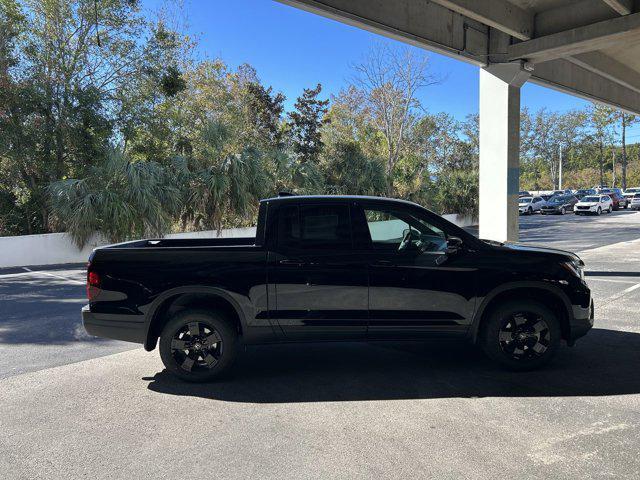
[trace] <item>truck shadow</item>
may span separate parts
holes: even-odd
[[[640,334],[603,329],[594,329],[572,349],[563,347],[553,365],[541,371],[516,373],[502,370],[489,361],[476,349],[461,343],[442,342],[389,344],[341,344],[287,345],[252,347],[243,355],[228,378],[210,384],[191,384],[178,381],[165,370],[143,380],[150,381],[148,388],[155,392],[173,395],[193,396],[229,402],[270,403],[382,400],[405,399],[496,397],[597,396],[640,393]]]

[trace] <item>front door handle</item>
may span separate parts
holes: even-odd
[[[279,261],[279,264],[289,266],[294,266],[301,267],[305,265],[306,264],[302,261],[298,259],[284,259]]]

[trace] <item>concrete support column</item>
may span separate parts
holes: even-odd
[[[518,241],[518,210],[520,126],[520,88],[530,75],[521,61],[516,63],[493,64],[480,70],[479,89],[480,104],[479,109],[479,140],[480,148],[479,171],[479,238],[501,241]]]

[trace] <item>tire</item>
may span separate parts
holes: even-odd
[[[561,207],[560,211],[560,215],[564,215],[566,212],[564,205],[563,207]]]
[[[609,214],[613,212],[612,211],[613,209],[611,205],[610,205],[608,209],[608,212]]]
[[[597,214],[598,216],[601,215],[602,211],[601,207],[598,207],[596,212],[596,216]]]
[[[169,372],[181,379],[190,382],[207,382],[220,377],[229,370],[238,353],[238,334],[233,324],[225,317],[217,313],[196,309],[190,309],[179,313],[170,319],[163,329],[160,339],[160,356],[165,366]],[[178,342],[183,342],[181,346],[190,346],[191,348],[180,348]]]
[[[539,368],[549,363],[554,357],[559,349],[561,338],[561,330],[558,318],[552,311],[544,305],[536,301],[525,299],[507,301],[493,310],[483,324],[480,334],[480,346],[488,357],[510,370],[525,371]]]
[[[533,211],[531,207],[529,207],[527,213],[528,215],[532,215],[533,213]]]

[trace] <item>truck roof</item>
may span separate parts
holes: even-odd
[[[410,201],[386,197],[354,195],[284,195],[260,200],[260,203],[267,202],[296,202],[301,203],[323,201],[328,201],[343,200],[347,201],[352,200],[362,200],[407,205],[424,208],[418,204]]]

